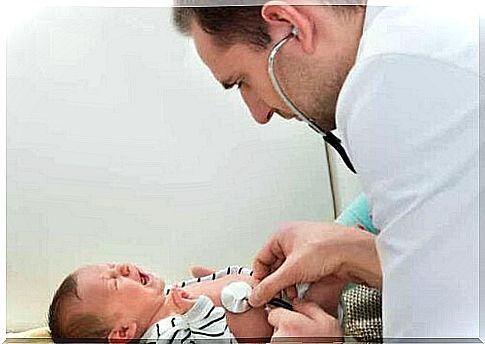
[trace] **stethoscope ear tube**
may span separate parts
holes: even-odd
[[[284,308],[288,310],[293,311],[293,306],[289,303],[281,299],[277,298],[272,298],[267,304],[272,306]]]

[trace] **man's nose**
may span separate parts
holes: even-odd
[[[265,102],[258,98],[250,94],[244,92],[240,92],[253,118],[260,124],[265,124],[269,122],[273,114],[272,108],[265,103]]]
[[[269,122],[270,121],[273,114],[273,111],[269,108],[267,109],[265,109],[258,111],[258,109],[250,109],[251,114],[254,119],[260,124],[265,124]]]

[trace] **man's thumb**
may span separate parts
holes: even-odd
[[[293,306],[294,310],[312,319],[317,320],[322,318],[322,316],[325,317],[331,317],[331,315],[327,314],[319,305],[313,302],[299,300],[293,302]]]

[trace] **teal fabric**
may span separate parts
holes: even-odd
[[[368,200],[365,194],[361,193],[348,207],[343,210],[336,220],[336,222],[342,225],[348,226],[352,226],[357,224],[361,224],[367,231],[377,235],[380,231],[376,228],[375,228],[372,222],[370,205]]]
[[[382,343],[383,332],[382,327],[382,295],[379,290],[352,283],[348,283],[344,288],[340,300],[340,305],[342,308],[342,325],[346,338],[355,343]],[[343,210],[336,220],[337,223],[347,226],[362,225],[366,231],[377,235],[379,231],[372,223],[370,204],[365,194],[361,193],[348,207]]]

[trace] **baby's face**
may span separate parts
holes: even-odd
[[[165,285],[162,280],[150,273],[144,271],[132,264],[104,264],[100,265],[87,266],[76,271],[78,286],[77,290],[81,301],[77,307],[81,307],[83,311],[106,316],[125,317],[135,320],[149,321],[150,319],[165,302],[164,289]]]

